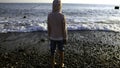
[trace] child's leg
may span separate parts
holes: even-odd
[[[55,58],[55,56],[53,54],[51,57],[51,67],[54,68]]]
[[[64,67],[64,52],[59,52],[60,54],[60,66],[61,68]]]
[[[60,67],[63,68],[64,66],[64,46],[63,41],[60,41],[58,44],[58,51],[60,59]]]
[[[51,67],[54,68],[55,60],[55,56],[54,53],[55,55],[56,46],[56,42],[52,40],[51,40],[50,44],[51,56]]]

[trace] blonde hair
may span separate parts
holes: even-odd
[[[61,9],[62,5],[60,0],[54,0],[53,3],[52,8],[52,12],[61,12]]]

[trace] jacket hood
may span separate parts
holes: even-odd
[[[52,8],[52,12],[61,12],[61,8],[62,4],[61,5],[61,0],[54,0],[53,3]]]

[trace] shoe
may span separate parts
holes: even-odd
[[[54,65],[57,65],[56,61],[55,63],[54,61]]]
[[[65,68],[64,63],[63,63],[61,67],[61,68]]]
[[[58,64],[55,62],[54,65],[55,68],[59,68]]]

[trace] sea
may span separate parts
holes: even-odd
[[[65,4],[65,2],[62,6],[62,13],[65,15],[66,19],[67,25],[66,24],[68,30],[86,30],[109,31],[120,32],[120,9],[114,9],[115,5],[91,4]],[[52,3],[0,3],[0,33],[15,32],[24,32],[41,31],[47,31],[47,18],[48,14],[52,11]]]

